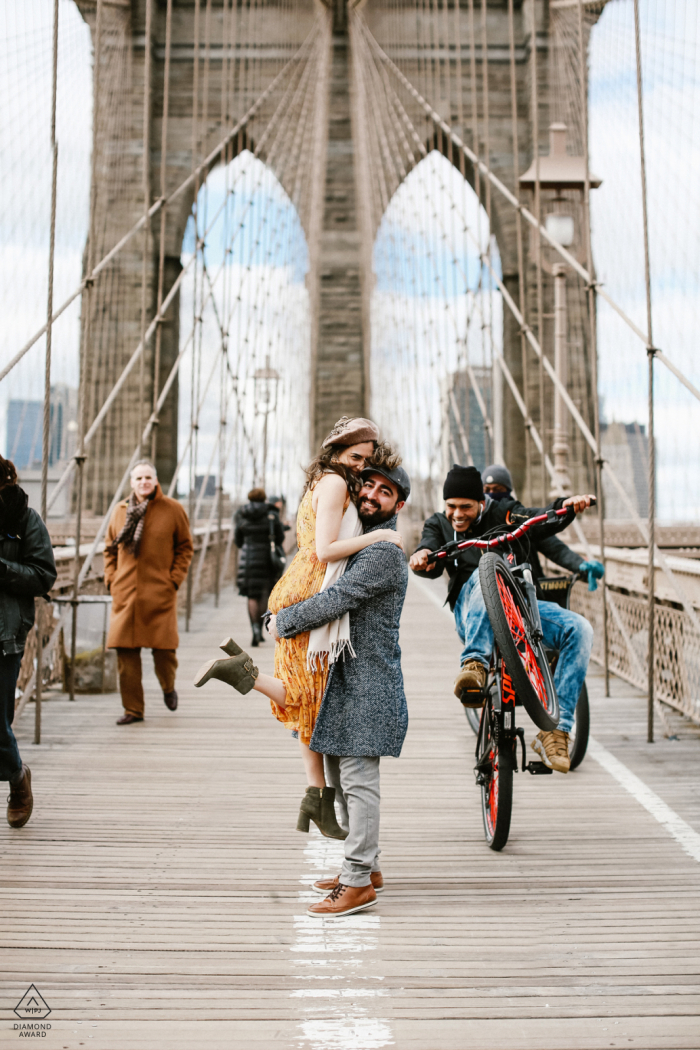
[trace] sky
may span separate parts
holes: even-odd
[[[640,0],[644,79],[644,110],[648,172],[654,341],[699,386],[696,321],[700,276],[700,197],[695,176],[700,167],[700,5],[694,0]],[[49,135],[52,0],[5,0],[0,7],[0,175],[4,191],[0,203],[0,301],[0,361],[7,361],[45,319],[51,161]],[[590,166],[604,181],[592,198],[593,244],[598,278],[636,322],[646,328],[632,0],[611,0],[592,33],[590,61]],[[441,332],[439,347],[464,336],[454,335],[479,297],[479,279],[485,279],[473,244],[454,236],[455,200],[473,231],[483,222],[468,189],[445,183],[454,178],[432,162],[421,165],[399,191],[380,230],[375,318],[387,330],[389,310],[397,311],[397,296],[421,301],[413,306],[416,326],[423,332]],[[58,122],[59,167],[55,299],[57,303],[79,283],[88,214],[91,106],[90,35],[72,0],[60,0],[60,26]],[[700,425],[696,402],[662,366],[656,365],[656,407],[660,515],[666,519],[692,519],[700,512],[697,481],[700,464]],[[647,424],[646,357],[638,339],[602,304],[599,317],[601,399],[606,419]],[[259,246],[250,258],[247,280],[268,303],[272,286],[290,297],[300,333],[308,333],[303,281],[308,259],[299,229],[284,247]],[[42,340],[5,382],[0,402],[0,446],[5,444],[5,408],[9,397],[42,397]],[[55,326],[53,381],[76,383],[79,309],[77,302]],[[253,192],[247,227],[251,230],[271,207],[280,217],[292,206],[269,178]],[[390,272],[395,254],[415,260],[412,284]],[[223,254],[224,223],[213,230],[209,249],[212,267]],[[258,347],[277,345],[282,337],[270,316]],[[216,172],[209,181],[209,202],[221,194],[223,173]],[[426,238],[425,229],[434,219],[451,234]],[[228,214],[229,229],[246,198],[241,194]],[[465,346],[479,360],[481,340],[468,337]],[[182,382],[183,416],[189,412],[187,382]],[[183,291],[183,317],[191,307],[191,292]],[[202,438],[202,446],[215,438],[216,422]],[[488,337],[499,341],[494,312]],[[459,283],[470,295],[457,307]],[[403,326],[409,314],[408,306],[398,311]],[[208,336],[213,353],[217,337],[214,329]],[[245,264],[234,252],[231,267]],[[186,238],[183,259],[192,250]],[[393,304],[382,312],[380,302]]]

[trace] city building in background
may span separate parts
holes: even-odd
[[[472,377],[478,389],[478,395],[466,370],[457,371],[450,374],[444,386],[442,441],[444,470],[447,471],[454,461],[467,466],[470,459],[480,472],[493,458],[492,442],[485,425],[484,418],[479,402],[479,396],[484,405],[488,419],[492,414],[492,367],[473,366]]]
[[[621,481],[632,503],[640,517],[644,518],[648,517],[648,436],[645,431],[645,426],[637,422],[627,423],[614,422],[610,423],[601,422],[600,426],[602,455]],[[605,517],[612,519],[629,520],[631,516],[628,506],[604,472]]]
[[[5,454],[15,465],[18,470],[40,470],[42,462],[42,436],[43,404],[41,400],[13,399],[8,401],[7,413]],[[51,387],[49,451],[49,467],[67,461],[74,454],[77,429],[77,390],[64,384],[57,384]]]
[[[20,483],[28,494],[30,506],[40,511],[41,506],[41,484],[43,401],[13,398],[7,403],[5,454],[15,465],[20,475]],[[75,452],[77,428],[78,391],[74,388],[60,382],[51,387],[48,470],[48,490],[50,494],[67,463]],[[69,511],[70,487],[66,487],[49,513],[50,518],[63,518]]]

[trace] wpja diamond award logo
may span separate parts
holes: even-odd
[[[18,1032],[19,1038],[45,1038],[47,1033],[51,1028],[51,1024],[43,1023],[50,1014],[51,1009],[33,983],[28,989],[14,1009],[16,1015],[22,1023],[15,1023],[13,1029]]]

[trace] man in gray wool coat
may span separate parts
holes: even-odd
[[[373,906],[384,884],[379,868],[380,756],[399,757],[409,722],[400,661],[399,623],[407,585],[407,567],[403,551],[393,543],[378,542],[354,555],[343,575],[333,586],[298,604],[285,608],[271,619],[269,628],[274,637],[291,637],[340,618],[346,611],[350,613],[350,639],[356,656],[332,664],[310,747],[325,756],[326,779],[336,790],[341,826],[349,832],[344,842],[345,858],[339,878],[314,884],[318,890],[330,895],[307,910],[312,915],[329,918],[351,914]],[[410,492],[410,480],[402,467],[369,467],[363,472],[358,511],[366,532],[378,528],[395,528],[397,516]]]

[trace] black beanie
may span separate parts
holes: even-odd
[[[462,466],[455,463],[446,476],[443,488],[443,496],[445,500],[453,498],[469,499],[479,501],[484,501],[484,493],[482,480],[480,472],[473,466]]]

